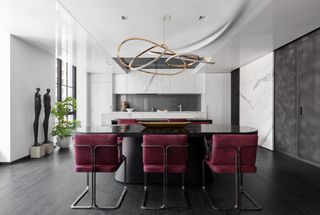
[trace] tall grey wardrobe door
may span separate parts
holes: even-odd
[[[275,140],[275,150],[296,156],[298,156],[298,143],[297,130],[298,126],[297,113],[297,78],[296,65],[297,67],[296,56],[297,52],[295,43],[292,43],[275,51],[274,74],[275,72],[274,91],[275,92],[274,99],[274,112]]]
[[[299,99],[299,105],[302,109],[299,118],[299,156],[304,159],[315,163],[320,164],[320,30],[313,33],[300,39],[297,46],[298,48],[298,77]]]

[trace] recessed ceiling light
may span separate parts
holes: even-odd
[[[199,16],[199,20],[206,20],[207,18],[207,16]]]
[[[164,16],[160,18],[164,21],[170,21],[171,20],[171,16],[169,15],[164,15]]]
[[[124,20],[128,20],[129,18],[129,16],[121,16],[121,19]]]

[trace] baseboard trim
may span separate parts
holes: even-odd
[[[275,151],[268,148],[258,145],[258,146],[260,149],[264,149],[271,152],[273,152]]]
[[[20,158],[10,162],[0,162],[0,165],[10,165],[15,164],[22,161],[27,160],[31,159],[30,158],[30,155],[27,155],[27,156]]]
[[[317,164],[312,162],[296,156],[285,152],[279,151],[273,151],[280,154],[285,155],[287,156],[303,162],[316,167],[320,168],[320,164]]]

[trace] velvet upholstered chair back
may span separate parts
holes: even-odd
[[[127,125],[136,124],[139,122],[135,119],[118,119],[118,124],[123,125]]]
[[[143,144],[147,147],[143,147],[143,163],[146,165],[163,165],[163,149],[159,147],[148,147],[148,145],[154,145],[161,146],[165,149],[167,146],[174,145],[187,145],[187,136],[185,135],[144,135],[143,138]],[[168,165],[177,164],[186,164],[187,160],[187,148],[185,147],[174,148],[176,147],[172,148],[167,149],[167,157]]]
[[[117,135],[111,134],[74,134],[75,156],[75,165],[91,165],[91,150],[93,151],[95,146],[100,145],[117,145]],[[120,158],[119,157],[120,154],[117,146],[113,147],[98,147],[95,152],[96,160],[96,165],[114,165],[118,163]],[[91,147],[85,147],[85,145],[89,146]]]
[[[213,165],[235,165],[236,155],[236,149],[240,147],[240,166],[255,166],[256,158],[257,147],[258,137],[257,135],[231,135],[213,135],[212,140],[212,152],[210,162]]]

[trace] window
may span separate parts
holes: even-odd
[[[77,70],[76,66],[70,65],[69,66],[67,62],[63,62],[61,59],[57,58],[57,62],[56,89],[57,101],[61,101],[68,97],[72,97],[72,98],[76,99],[76,70]],[[76,111],[74,110],[69,113],[68,119],[76,119]]]

